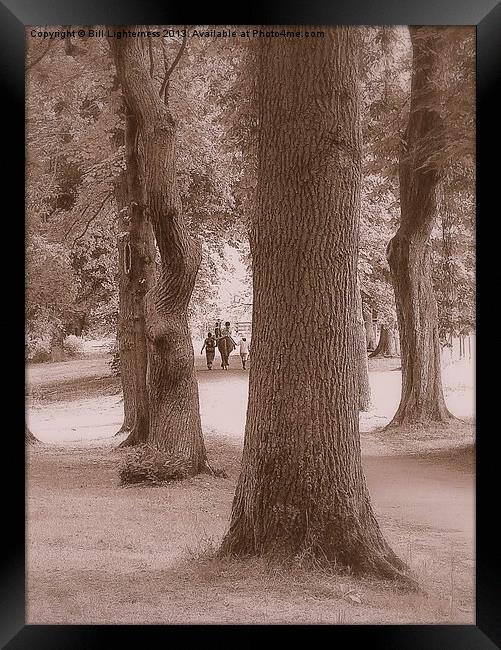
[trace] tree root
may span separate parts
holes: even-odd
[[[391,551],[388,556],[378,555],[371,557],[368,562],[363,561],[359,566],[354,568],[354,575],[371,575],[379,579],[392,581],[401,589],[405,591],[416,592],[420,590],[419,583],[408,566]]]
[[[121,442],[117,447],[118,449],[128,447],[132,447],[140,444],[144,444],[145,442],[144,436],[141,436],[137,427],[133,427],[129,432],[129,434],[126,439]]]
[[[131,432],[131,428],[129,427],[125,427],[124,423],[120,428],[114,435],[114,437],[119,436],[126,434],[128,434],[128,436]]]
[[[385,426],[383,430],[393,430],[402,427],[411,427],[415,426],[426,427],[432,427],[438,425],[448,425],[459,419],[448,411],[448,415],[443,415],[439,417],[427,417],[423,416],[422,418],[404,414],[397,417],[396,416]]]
[[[380,580],[391,581],[399,589],[409,592],[422,591],[418,581],[407,564],[398,557],[384,541],[381,549],[369,543],[346,549],[342,547],[338,552],[331,544],[327,548],[319,544],[307,543],[302,553],[298,553],[297,548],[283,549],[279,551],[272,549],[260,553],[256,548],[252,532],[239,530],[238,525],[231,528],[225,536],[217,553],[217,557],[235,557],[243,559],[251,557],[262,557],[281,564],[293,564],[301,555],[301,566],[309,567],[313,570],[319,568],[346,571],[357,577],[372,577]]]
[[[228,478],[228,476],[224,469],[220,468],[214,468],[206,458],[202,469],[202,473],[205,473],[215,477]]]

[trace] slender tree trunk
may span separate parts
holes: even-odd
[[[363,312],[364,324],[366,332],[367,347],[367,351],[374,351],[376,347],[376,338],[373,320],[373,312],[371,308],[367,305],[363,303]]]
[[[370,354],[370,358],[381,357],[399,357],[399,346],[397,342],[397,333],[395,328],[384,325],[381,325],[379,342],[375,350]]]
[[[410,114],[399,164],[401,219],[400,227],[388,246],[387,255],[390,267],[395,296],[402,358],[402,388],[400,405],[389,427],[401,424],[432,421],[445,422],[452,417],[445,405],[441,377],[437,305],[431,275],[431,233],[437,217],[437,189],[440,177],[438,167],[429,157],[437,153],[442,145],[442,127],[439,97],[440,85],[436,75],[440,36],[435,28],[410,27],[413,50],[413,63]]]
[[[136,119],[128,110],[126,116],[125,143],[126,157],[125,184],[120,187],[119,193],[124,199],[120,214],[121,234],[119,245],[119,296],[120,300],[119,333],[119,340],[122,374],[122,348],[124,352],[124,374],[122,379],[125,419],[122,429],[128,424],[130,429],[128,437],[122,442],[121,446],[130,446],[146,442],[149,434],[149,402],[146,379],[147,367],[147,351],[144,297],[155,281],[155,242],[151,224],[145,215],[142,182],[138,150],[138,127]]]
[[[388,356],[393,357],[398,357],[397,348],[397,328],[389,328],[388,345]]]
[[[58,328],[54,328],[52,335],[51,341],[50,352],[50,358],[51,362],[59,362],[65,360],[65,356],[63,344],[64,338],[64,332]]]
[[[385,542],[372,509],[362,468],[358,424],[358,337],[356,285],[361,173],[361,147],[356,32],[353,28],[328,29],[325,39],[308,42],[290,39],[259,39],[258,61],[259,138],[257,203],[250,234],[253,263],[253,362],[250,372],[249,397],[242,466],[232,510],[231,527],[222,543],[221,554],[266,556],[291,559],[300,554],[331,564],[350,566],[354,571],[388,577],[398,576],[405,567]],[[308,331],[305,337],[298,312],[308,320]],[[300,339],[301,346],[289,344]]]
[[[401,356],[400,339],[399,333],[397,328],[394,328],[393,333],[393,341],[395,353],[396,358]]]
[[[142,207],[152,225],[161,259],[161,273],[156,284],[146,295],[145,306],[148,369],[147,380],[149,411],[149,429],[147,442],[183,461],[191,474],[195,474],[207,468],[206,453],[202,436],[197,385],[194,368],[194,354],[188,324],[187,310],[201,259],[201,247],[188,233],[178,191],[176,174],[175,123],[167,107],[162,101],[149,73],[139,39],[110,39],[110,45],[127,107],[136,120],[140,132],[143,187]]]
[[[371,395],[369,379],[369,374],[367,350],[367,343],[366,330],[363,312],[362,300],[359,281],[357,279],[357,320],[358,338],[359,374],[359,411],[368,411],[371,403]]]

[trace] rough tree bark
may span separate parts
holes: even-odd
[[[117,184],[115,193],[119,209],[120,236],[118,240],[119,260],[119,320],[118,335],[120,355],[120,369],[124,400],[124,422],[120,431],[128,431],[129,435],[119,446],[130,446],[146,442],[149,432],[149,404],[146,380],[147,364],[147,353],[144,296],[155,283],[155,241],[151,224],[146,217],[142,201],[143,197],[142,182],[138,152],[138,126],[135,117],[128,110],[126,114],[125,135],[126,168]]]
[[[400,338],[398,328],[394,328],[393,333],[393,343],[396,357],[401,357]],[[392,349],[391,346],[390,349]]]
[[[457,302],[457,287],[455,266],[453,261],[454,255],[455,239],[454,216],[451,209],[451,175],[449,171],[445,171],[441,183],[437,189],[439,211],[441,216],[442,238],[442,242],[444,294],[443,301],[443,320],[446,325],[446,331],[442,332],[443,339],[446,339],[447,335],[454,336],[453,316],[454,306]]]
[[[373,320],[373,310],[367,305],[363,302],[363,314],[364,322],[366,333],[367,347],[367,351],[373,352],[376,347],[376,337]]]
[[[399,355],[398,335],[396,328],[383,325],[381,325],[379,342],[375,350],[370,354],[370,358],[381,357],[398,357]]]
[[[363,312],[363,307],[359,281],[357,279],[357,318],[358,340],[358,349],[359,364],[358,368],[359,402],[359,411],[368,411],[371,403],[371,395],[369,379],[369,374],[367,350],[367,344],[366,329]]]
[[[410,113],[399,163],[401,218],[399,229],[388,245],[387,254],[395,296],[402,361],[402,389],[399,407],[389,427],[406,423],[445,422],[453,418],[446,406],[442,389],[437,305],[431,275],[431,232],[437,218],[437,190],[440,178],[440,169],[430,156],[439,152],[443,142],[443,129],[440,114],[440,81],[437,77],[437,59],[440,50],[441,36],[437,28],[421,27],[410,27],[413,52]]]
[[[249,397],[242,466],[232,510],[231,525],[219,553],[289,558],[301,553],[321,562],[351,567],[354,571],[393,578],[405,572],[405,565],[396,557],[384,539],[372,509],[361,462],[358,416],[357,346],[358,342],[356,285],[361,173],[361,147],[356,32],[353,28],[328,29],[325,39],[308,42],[290,39],[259,39],[257,65],[259,125],[257,204],[250,231],[253,266],[253,363],[250,373]],[[305,320],[309,323],[306,337],[301,325]]]
[[[117,434],[130,433],[135,422],[135,418],[134,343],[132,294],[128,291],[129,283],[129,278],[125,270],[125,262],[129,259],[130,249],[127,249],[129,224],[125,214],[127,207],[127,189],[126,172],[122,171],[115,184],[115,201],[118,211],[119,234],[117,238],[119,303],[117,330],[117,339],[120,358],[120,377],[122,388],[124,411],[124,419],[121,427]]]
[[[167,107],[162,101],[149,73],[139,39],[110,39],[110,45],[127,107],[137,121],[140,135],[143,184],[143,208],[152,225],[161,259],[161,273],[155,285],[145,297],[145,312],[148,361],[147,380],[149,407],[149,429],[147,442],[179,459],[191,475],[207,469],[206,451],[202,437],[197,386],[194,368],[194,355],[188,324],[187,310],[201,259],[201,247],[188,233],[177,186],[175,140],[175,123]]]

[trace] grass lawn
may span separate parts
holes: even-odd
[[[420,593],[401,593],[392,584],[354,578],[344,574],[304,571],[299,558],[292,570],[269,567],[260,561],[244,562],[214,559],[213,554],[227,528],[242,446],[229,438],[209,437],[207,443],[211,461],[227,470],[229,479],[200,476],[183,482],[156,487],[119,487],[117,466],[125,451],[115,451],[109,443],[98,447],[57,448],[50,445],[30,449],[28,456],[28,483],[27,622],[32,623],[282,623],[473,623],[473,566],[472,531],[427,524],[418,517],[402,517],[382,495],[378,515],[385,532],[397,552],[408,561],[416,573],[424,590]]]
[[[202,419],[210,463],[227,471],[228,479],[205,476],[156,487],[119,487],[118,467],[127,451],[115,449],[122,438],[112,436],[121,424],[119,380],[110,376],[106,358],[97,354],[90,358],[28,368],[30,422],[34,433],[47,442],[27,449],[27,622],[31,624],[210,623],[474,623],[474,455],[472,422],[458,420],[447,428],[383,431],[394,401],[398,399],[399,381],[398,360],[374,360],[370,371],[374,402],[371,412],[361,415],[362,444],[364,468],[376,513],[386,535],[396,552],[412,566],[422,588],[418,593],[401,592],[391,583],[356,578],[338,571],[306,570],[300,557],[289,567],[268,566],[262,561],[221,560],[213,556],[228,526],[242,448],[248,375],[239,370],[207,372],[197,357]],[[459,380],[449,386],[447,396],[463,407],[468,389]],[[225,409],[230,385],[234,393],[235,410]]]

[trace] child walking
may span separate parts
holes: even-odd
[[[211,370],[215,355],[216,340],[212,333],[208,332],[207,338],[205,340],[200,354],[202,354],[205,347],[206,350],[206,355],[207,369]]]
[[[247,341],[246,337],[242,337],[239,343],[239,349],[242,363],[242,367],[245,371],[246,369],[246,363],[248,359],[249,353],[249,345]]]

